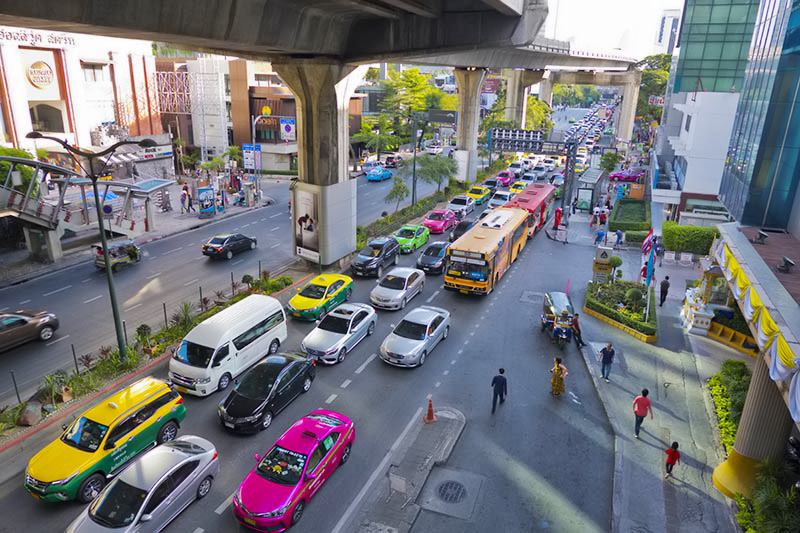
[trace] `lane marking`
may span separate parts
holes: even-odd
[[[9,308],[10,307],[3,307],[5,308],[1,308],[0,311],[0,312],[4,312],[8,310]]]
[[[199,527],[192,532],[195,533],[204,533],[204,529]]]
[[[282,243],[277,243],[269,247],[272,249],[276,248],[282,245],[280,244]]]
[[[330,404],[339,396],[336,394],[331,394],[325,401],[326,404]]]
[[[360,374],[366,367],[369,363],[377,357],[377,353],[373,353],[355,370],[355,374]]]
[[[280,214],[282,213],[277,213],[275,214],[270,216],[269,218],[275,218],[282,215]],[[263,218],[262,220],[264,220]]]
[[[475,335],[475,331],[473,331],[468,335],[473,336]]]
[[[444,377],[445,376],[449,374],[449,368],[448,370],[444,370],[443,373]]]
[[[182,246],[165,252],[161,255],[167,255],[169,254],[180,250],[184,248]]]
[[[237,265],[245,261],[243,260],[245,259],[242,259],[235,261],[230,264],[234,265]]]
[[[351,502],[333,529],[331,533],[341,533],[353,514],[356,512],[365,496],[370,490],[375,482],[384,472],[390,460],[400,445],[414,426],[418,421],[423,412],[423,408],[419,407],[415,412],[401,434],[398,437],[356,496]]]
[[[452,365],[455,365],[456,364],[456,360],[454,359],[450,361],[451,366]]]
[[[224,500],[223,503],[218,506],[215,510],[215,514],[221,515],[232,503],[234,496],[235,498],[236,490],[231,495]]]
[[[432,400],[432,393],[430,393],[426,396],[426,400]]]
[[[32,300],[29,299],[28,300],[24,300],[19,303],[21,305],[23,305],[28,303]]]
[[[350,379],[346,379],[340,386],[340,388],[347,388],[352,381]]]
[[[150,280],[161,275],[161,272],[158,272],[156,273],[146,277],[146,279]]]
[[[439,294],[440,290],[437,289],[426,301],[426,303],[431,303],[432,300]]]
[[[132,311],[132,310],[137,308],[141,306],[143,304],[140,302],[130,307],[125,309],[126,312]]]
[[[188,286],[195,283],[199,281],[200,280],[196,278],[194,279],[189,281],[183,284],[183,286]]]
[[[83,301],[84,304],[90,303],[98,299],[102,298],[102,295],[99,295],[92,298]]]
[[[465,340],[463,344],[464,348],[465,347],[469,344],[469,340]]]
[[[266,221],[267,217],[263,217],[259,220],[262,222]]]
[[[441,384],[441,382],[437,381],[434,386],[436,388],[438,388]]]
[[[81,283],[86,283],[92,280],[90,279],[92,278],[88,278],[83,280],[82,279]]]
[[[459,355],[461,355],[463,353],[463,349],[459,349],[457,353]]]
[[[244,228],[245,228],[251,225],[253,223],[248,223],[246,224],[245,224],[241,227]]]
[[[70,337],[70,335],[68,334],[55,340],[50,342],[46,343],[46,346],[50,346],[55,344]]]
[[[272,232],[277,231],[281,229],[280,227],[276,227],[274,228],[273,228],[269,231]]]
[[[72,285],[67,285],[61,288],[42,294],[46,297],[63,291],[68,289],[72,287]]]

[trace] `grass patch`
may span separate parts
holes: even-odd
[[[655,335],[657,331],[656,301],[654,288],[650,288],[650,307],[647,321],[644,321],[644,313],[647,302],[647,290],[643,283],[619,280],[612,283],[604,284],[591,282],[588,284],[585,303],[588,308],[597,312],[646,335]]]

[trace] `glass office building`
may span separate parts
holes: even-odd
[[[686,0],[680,37],[680,55],[675,77],[674,92],[731,92],[740,91],[743,84],[743,74],[747,61],[753,30],[759,6],[758,0]]]
[[[787,229],[798,184],[800,156],[800,49],[800,3],[796,0],[762,0],[753,37],[741,100],[738,105],[719,194],[720,199],[741,224],[781,229]]]

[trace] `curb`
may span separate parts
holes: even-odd
[[[584,305],[582,312],[600,320],[630,335],[638,340],[649,344],[653,344],[657,342],[657,335],[648,335],[638,332],[632,328],[616,321],[591,309]]]

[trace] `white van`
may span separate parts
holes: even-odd
[[[232,380],[266,355],[275,353],[287,336],[286,317],[281,303],[275,298],[264,295],[251,295],[196,325],[185,337],[169,362],[169,379],[183,393],[206,396],[217,390],[224,390]]]

